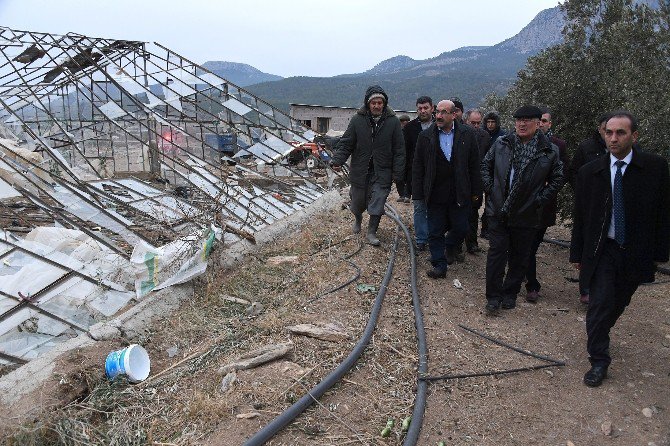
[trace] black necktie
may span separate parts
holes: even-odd
[[[621,160],[614,162],[617,169],[615,174],[613,188],[613,211],[615,239],[619,245],[623,245],[625,241],[625,215],[624,204],[622,174],[622,168],[626,163]]]

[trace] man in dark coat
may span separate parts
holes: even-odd
[[[508,133],[503,129],[501,127],[501,122],[499,114],[495,111],[491,111],[486,114],[484,118],[485,129],[489,133],[491,146],[500,136],[504,136]]]
[[[670,250],[670,185],[668,163],[663,157],[644,152],[633,146],[638,136],[636,119],[627,111],[613,112],[606,123],[605,140],[610,154],[583,166],[577,174],[573,223],[570,252],[570,260],[580,272],[580,286],[590,289],[590,299],[586,317],[587,345],[591,367],[584,377],[584,384],[592,387],[599,386],[606,377],[611,360],[609,353],[610,331],[629,303],[639,284],[654,281],[655,262],[668,262]]]
[[[557,197],[555,196],[543,206],[539,227],[535,234],[531,249],[528,269],[526,275],[526,288],[527,294],[525,299],[529,302],[534,303],[538,302],[541,285],[537,277],[537,262],[536,258],[537,252],[546,232],[547,228],[556,224],[557,208]],[[552,118],[551,111],[547,108],[543,108],[540,123],[540,129],[559,150],[559,157],[562,163],[564,180],[565,182],[570,164],[565,141],[559,138],[552,133]]]
[[[400,122],[393,111],[388,105],[388,97],[380,86],[375,85],[368,88],[364,98],[364,104],[351,119],[347,129],[335,147],[331,164],[334,169],[339,169],[351,155],[350,185],[351,210],[355,218],[353,233],[360,233],[363,212],[366,208],[370,217],[366,239],[369,244],[379,246],[380,242],[376,234],[384,210],[384,206],[391,189],[392,180],[403,180],[405,167],[405,156],[404,141]]]
[[[466,124],[474,129],[477,139],[479,154],[479,162],[483,161],[484,157],[490,146],[490,136],[488,132],[482,128],[483,114],[479,109],[470,109],[464,113],[463,118]],[[466,248],[469,253],[474,254],[480,251],[477,237],[478,233],[479,209],[483,202],[483,193],[475,205],[472,206],[468,224],[468,232],[465,239]]]
[[[577,173],[582,166],[608,153],[607,147],[604,139],[605,135],[605,128],[611,113],[605,113],[598,118],[598,127],[593,131],[592,135],[580,143],[574,153],[570,166],[567,179],[573,191],[575,190]],[[589,300],[589,290],[581,287],[579,289],[580,295],[579,299],[582,304],[588,304]]]
[[[508,134],[505,130],[501,128],[501,120],[499,115],[496,111],[492,111],[485,114],[483,122],[484,128],[489,135],[489,147],[486,148],[486,152],[491,147],[498,137]],[[480,237],[487,239],[488,237],[488,225],[486,213],[483,213],[481,217],[481,230]]]
[[[444,249],[452,252],[466,235],[468,218],[473,199],[478,199],[481,192],[481,180],[478,166],[479,158],[476,138],[471,128],[455,121],[454,103],[445,99],[437,104],[436,123],[419,134],[417,141],[413,165],[413,197],[426,202],[429,234],[428,239],[433,269],[427,273],[430,278],[445,278],[448,265]]]
[[[597,128],[590,137],[580,142],[573,156],[569,171],[569,175],[567,179],[574,191],[577,173],[582,166],[608,153],[607,147],[604,139],[606,124],[610,117],[610,113],[605,113],[599,117]]]
[[[510,309],[516,307],[516,298],[527,270],[532,240],[539,225],[542,207],[555,196],[563,183],[562,164],[559,158],[558,150],[538,128],[542,113],[538,107],[527,105],[517,109],[513,115],[516,119],[514,133],[498,138],[486,155],[481,165],[484,189],[487,194],[485,210],[489,223],[489,248],[486,267],[486,311],[494,314],[499,308]]]
[[[412,168],[416,143],[419,134],[433,124],[433,118],[434,106],[431,98],[427,96],[420,96],[416,101],[417,117],[409,122],[403,130],[407,157],[406,166],[406,179],[407,195],[413,198],[413,218],[415,238],[415,243],[418,251],[425,251],[428,241],[428,229],[426,205],[425,201],[417,199],[412,192]]]

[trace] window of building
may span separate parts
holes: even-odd
[[[331,118],[319,117],[317,119],[317,132],[320,133],[327,133],[329,129],[330,119]]]
[[[306,126],[306,127],[311,129],[311,120],[302,120],[303,125]]]

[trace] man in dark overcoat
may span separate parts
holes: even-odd
[[[349,173],[351,206],[355,219],[353,226],[353,233],[360,233],[363,212],[366,208],[370,216],[366,239],[369,244],[379,246],[380,242],[376,234],[381,218],[384,213],[384,206],[391,189],[392,180],[402,181],[405,173],[405,155],[404,140],[400,122],[394,112],[388,105],[388,96],[380,86],[374,85],[367,89],[364,99],[364,104],[351,119],[347,129],[335,147],[331,165],[337,171],[351,156],[351,164]]]
[[[589,289],[590,296],[586,318],[587,346],[591,367],[584,376],[584,384],[593,387],[599,386],[606,377],[611,360],[609,351],[610,331],[629,303],[639,284],[654,281],[655,262],[668,262],[670,247],[670,185],[668,163],[662,156],[644,152],[633,146],[638,137],[637,122],[634,116],[625,110],[612,113],[606,124],[605,139],[609,153],[585,165],[579,170],[576,180],[574,212],[570,254],[570,260],[580,272],[580,287]]]

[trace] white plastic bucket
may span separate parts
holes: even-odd
[[[121,350],[114,351],[108,354],[105,363],[105,370],[107,378],[111,380],[121,375],[126,375],[129,381],[133,383],[141,382],[149,376],[150,368],[150,359],[148,354],[144,348],[137,344],[133,344]]]

